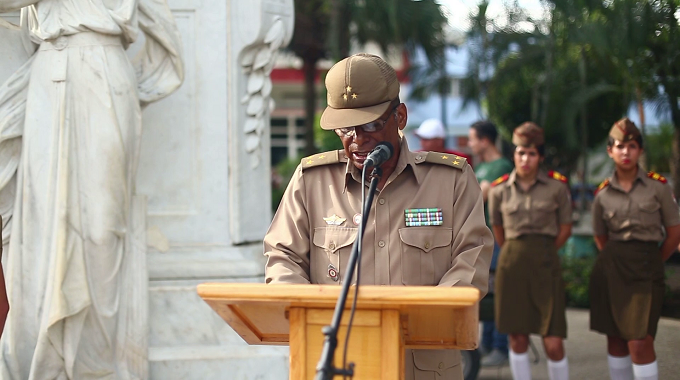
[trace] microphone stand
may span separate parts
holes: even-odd
[[[357,238],[353,245],[346,271],[345,281],[342,285],[341,292],[337,301],[331,323],[331,325],[322,328],[322,332],[325,336],[321,357],[316,368],[316,380],[331,380],[335,375],[339,375],[352,377],[354,372],[354,363],[350,363],[348,368],[335,368],[333,361],[338,342],[337,335],[341,320],[344,311],[348,293],[352,280],[359,255],[359,243],[363,238],[365,227],[371,207],[376,189],[382,175],[382,170],[378,167],[374,167],[371,174],[371,180],[366,201],[363,206],[362,220],[358,230]]]

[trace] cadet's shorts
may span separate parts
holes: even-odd
[[[565,310],[565,290],[560,263],[554,243],[555,237],[544,235],[525,235],[514,239],[507,240],[502,247],[496,272],[495,295],[495,318],[498,331],[507,334],[538,334],[542,336],[558,336],[566,339],[567,332]]]
[[[590,280],[590,325],[591,329],[610,336],[614,336],[629,340],[641,339],[648,335],[655,336],[662,308],[665,289],[664,280],[664,268],[659,247],[657,242],[630,241],[613,241],[609,240],[598,256]]]

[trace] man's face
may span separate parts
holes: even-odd
[[[424,139],[420,139],[421,146],[421,150],[426,151],[431,151],[442,152],[443,149],[445,144],[444,143],[444,139],[440,138]]]
[[[355,126],[352,132],[346,134],[339,130],[335,130],[342,142],[346,155],[357,169],[362,170],[364,162],[371,151],[381,142],[385,141],[391,143],[395,150],[390,160],[385,163],[382,167],[395,167],[398,159],[400,142],[399,130],[405,128],[407,114],[405,104],[399,104],[396,108],[391,107],[378,119],[374,123],[383,124],[382,128],[373,132],[367,132],[360,126]]]
[[[483,153],[486,146],[486,139],[479,139],[477,135],[476,130],[470,127],[468,135],[468,146],[471,150],[474,155],[479,155]]]

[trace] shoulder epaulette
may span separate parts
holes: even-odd
[[[509,178],[509,174],[504,174],[504,175],[496,179],[492,182],[490,183],[491,187],[494,187],[502,183],[507,181]]]
[[[610,181],[609,178],[607,178],[598,186],[594,193],[595,195],[600,191],[609,185]]]
[[[453,154],[442,153],[434,152],[420,152],[416,158],[425,156],[424,159],[416,160],[416,163],[428,162],[431,163],[444,165],[457,168],[462,170],[467,164],[467,160],[463,157]]]
[[[650,170],[647,174],[648,177],[656,180],[665,184],[666,182],[667,184],[667,179],[663,176],[655,172],[651,171]]]
[[[346,158],[344,152],[345,151],[337,150],[336,151],[332,151],[321,153],[306,157],[301,160],[301,165],[303,170],[314,167],[319,166],[327,165],[342,162],[346,162]]]
[[[555,179],[564,183],[568,183],[568,181],[567,177],[556,171],[552,171],[552,170],[547,173],[549,177]]]

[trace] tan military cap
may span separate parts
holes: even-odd
[[[610,129],[609,136],[616,140],[621,141],[629,141],[634,139],[640,136],[641,134],[637,127],[631,120],[625,117],[613,124],[612,128]]]
[[[543,129],[536,124],[532,122],[526,122],[515,128],[513,132],[512,143],[517,146],[530,147],[536,147],[540,146],[544,144],[544,136]]]
[[[334,65],[328,72],[325,80],[328,106],[323,112],[320,122],[322,129],[329,130],[361,125],[374,121],[384,114],[390,105],[391,101],[398,98],[400,87],[395,70],[381,58],[377,56],[363,53],[359,53],[344,59]]]

